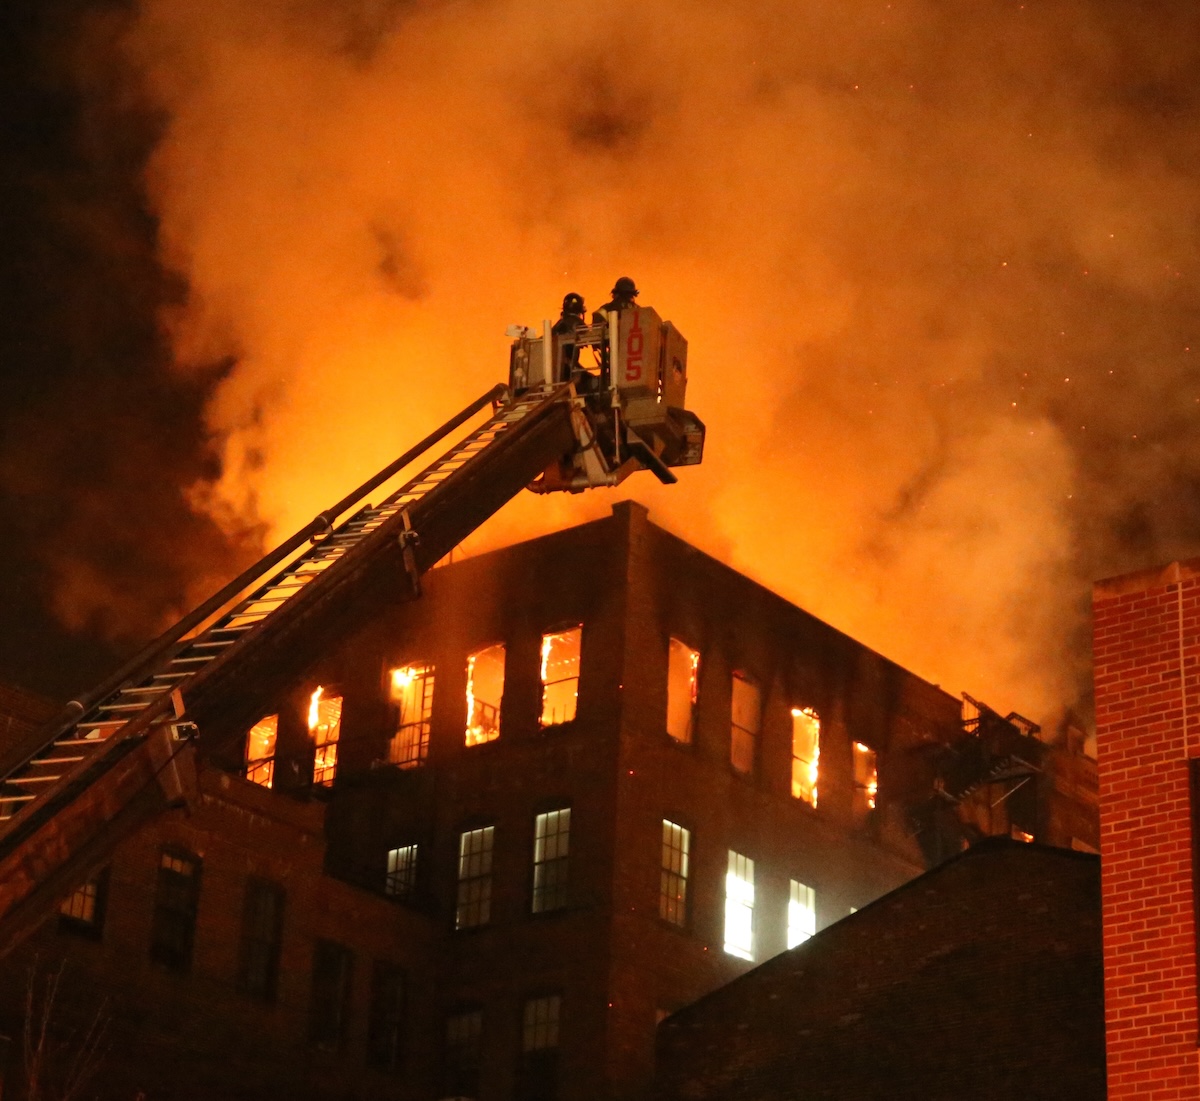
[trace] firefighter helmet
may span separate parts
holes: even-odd
[[[636,298],[639,292],[635,284],[634,280],[628,277],[620,277],[616,282],[611,292],[614,298]]]
[[[562,312],[564,316],[581,315],[585,312],[584,299],[580,294],[572,292],[564,296],[562,306]]]

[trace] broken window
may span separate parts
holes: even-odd
[[[315,748],[313,771],[313,785],[332,786],[336,774],[338,745],[343,701],[341,696],[325,696],[323,686],[318,686],[311,696],[308,717],[308,726]]]
[[[390,678],[391,699],[397,710],[397,725],[389,747],[389,761],[403,768],[420,767],[427,759],[430,737],[432,702],[434,686],[434,670],[432,665],[411,665],[392,670]]]
[[[578,626],[565,631],[543,635],[541,650],[541,713],[539,723],[543,728],[572,721],[576,714],[579,678],[582,627]]]
[[[792,718],[792,768],[791,791],[793,797],[804,801],[815,808],[818,803],[819,760],[820,746],[820,719],[812,708],[793,708],[791,712]]]
[[[861,742],[853,742],[853,757],[855,800],[855,809],[860,815],[874,809],[876,805],[878,782],[875,751]]]
[[[504,683],[505,661],[505,648],[503,644],[495,644],[468,656],[467,669],[467,712],[466,745],[471,746],[487,743],[498,738],[500,733],[500,710]]]
[[[276,993],[282,937],[284,890],[276,884],[252,877],[247,882],[244,904],[242,934],[239,957],[238,988],[244,992],[265,1000],[273,1000]]]
[[[401,1064],[406,992],[406,977],[403,969],[390,961],[375,960],[372,971],[367,1044],[367,1065],[383,1070],[396,1070]]]
[[[728,866],[726,882],[724,949],[727,953],[752,962],[754,958],[754,863],[752,859],[730,850],[728,854]]]
[[[791,880],[787,920],[787,948],[792,948],[813,936],[816,931],[816,912],[815,889],[795,880]]]
[[[441,1097],[472,1098],[479,1096],[482,1040],[482,1011],[477,1008],[458,1011],[447,1018],[443,1061]]]
[[[340,943],[318,938],[314,947],[310,1017],[310,1041],[322,1050],[336,1050],[341,1047],[346,1035],[350,1001],[353,954],[350,949]]]
[[[104,868],[68,896],[60,905],[58,926],[60,930],[98,939],[102,934],[106,904],[109,869]]]
[[[570,823],[570,807],[536,815],[535,826],[534,866],[532,910],[536,913],[559,909],[567,904],[568,866]]]
[[[248,780],[268,789],[272,787],[278,722],[278,714],[263,718],[251,728],[246,737],[245,752],[245,775]]]
[[[754,771],[761,720],[761,694],[757,685],[739,673],[734,673],[732,681],[732,711],[731,764],[737,772],[748,775]]]
[[[201,861],[193,855],[173,850],[162,851],[158,871],[151,932],[150,959],[174,971],[186,972],[190,969],[200,888]]]
[[[699,654],[678,639],[670,638],[668,656],[667,732],[674,739],[682,743],[689,743],[693,740],[697,694]]]
[[[409,899],[415,890],[418,846],[413,844],[389,850],[387,856],[384,891],[390,898]]]
[[[529,999],[524,1004],[522,1018],[522,1044],[516,1095],[526,1101],[553,1101],[557,1094],[559,1031],[561,1008],[561,995],[553,994]]]
[[[488,924],[490,917],[492,863],[494,827],[487,827],[464,831],[460,835],[460,849],[458,871],[458,884],[455,926],[458,930]]]
[[[690,839],[690,830],[664,819],[662,823],[662,845],[660,887],[660,917],[677,926],[685,926],[687,913],[687,892]]]

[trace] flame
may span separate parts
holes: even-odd
[[[816,729],[816,737],[814,738],[812,755],[808,762],[806,779],[811,793],[810,805],[816,809],[818,802],[819,763],[820,753],[820,721],[819,716],[814,708],[791,708],[792,719],[801,718],[806,718],[812,721]],[[799,794],[794,791],[793,795]]]
[[[310,699],[310,706],[308,714],[308,726],[310,731],[315,731],[319,723],[319,702],[323,693],[323,686],[317,686]]]
[[[392,670],[391,676],[393,692],[401,691],[411,685],[416,676],[416,669],[411,666]]]
[[[549,660],[552,648],[554,636],[550,635],[544,635],[542,640],[541,653],[541,668],[540,672],[542,684],[545,684],[548,679],[548,670]]]
[[[876,755],[871,748],[860,742],[854,742],[855,753],[862,754],[861,758],[869,768],[866,782],[863,786],[866,793],[866,801],[869,809],[875,809],[878,786]]]
[[[690,684],[691,701],[694,706],[698,698],[698,669],[700,654],[693,649],[690,653]]]
[[[477,723],[475,717],[476,703],[474,691],[474,673],[476,662],[476,655],[472,654],[468,657],[466,694],[467,706],[467,720],[466,745],[474,745],[487,740],[481,725]]]

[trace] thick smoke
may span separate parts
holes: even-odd
[[[1200,408],[1191,344],[1197,304],[1197,59],[1190,6],[1094,2],[942,4],[917,0],[845,5],[777,0],[546,4],[540,0],[261,0],[145,0],[125,51],[142,93],[167,119],[147,175],[166,265],[187,280],[187,301],[165,311],[181,371],[229,358],[234,364],[208,408],[211,430],[225,439],[224,475],[202,502],[228,527],[262,520],[281,536],[504,374],[507,322],[539,323],[569,289],[599,303],[616,275],[629,274],[690,339],[691,406],[710,426],[707,462],[671,489],[629,484],[659,521],[923,675],[1041,718],[1076,699],[1083,682],[1087,584],[1093,576],[1197,551],[1200,455],[1189,434]],[[611,495],[515,502],[473,541],[476,547],[608,511]]]

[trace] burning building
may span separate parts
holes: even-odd
[[[640,1095],[650,1084],[657,1021],[910,879],[984,833],[1088,845],[1088,790],[1062,791],[1048,762],[1060,756],[1027,720],[973,704],[964,723],[959,701],[651,524],[644,508],[626,501],[605,519],[433,570],[461,540],[525,485],[541,493],[613,485],[641,470],[668,482],[703,455],[704,427],[685,407],[686,341],[632,295],[597,317],[514,331],[510,377],[227,586],[59,719],[0,750],[0,1005],[11,1036],[19,1031],[30,962],[66,959],[79,996],[62,1001],[63,1013],[104,1013],[114,1042],[105,1089],[162,1098],[381,1095],[402,1098],[603,1098]],[[362,503],[433,445],[486,410],[484,421],[375,505]]]
[[[1055,833],[1063,799],[1045,762],[1061,756],[1012,721],[961,703],[653,525],[640,505],[624,503],[607,519],[436,569],[423,578],[423,598],[323,626],[318,659],[202,754],[189,807],[163,812],[125,839],[3,966],[5,1026],[16,1037],[30,960],[70,960],[64,981],[74,1008],[108,1004],[122,1057],[109,1060],[109,1083],[157,1097],[331,1095],[346,1088],[394,1097],[613,1097],[642,1093],[651,1079],[656,1022],[909,880],[986,828],[1072,844]]]

